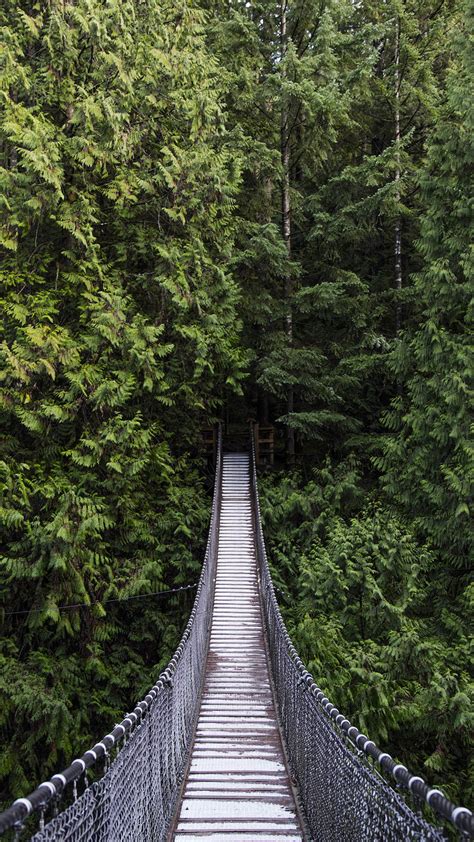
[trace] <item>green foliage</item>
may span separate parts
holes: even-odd
[[[237,288],[229,269],[234,233],[233,208],[240,177],[241,159],[233,147],[222,105],[226,84],[204,41],[203,13],[184,4],[81,1],[77,3],[3,4],[0,14],[3,47],[0,68],[0,224],[3,262],[0,280],[0,409],[3,434],[0,447],[0,569],[1,669],[2,801],[21,794],[94,740],[150,685],[176,645],[190,605],[191,596],[107,604],[107,600],[143,594],[198,579],[209,509],[201,463],[195,457],[201,426],[212,418],[229,383],[237,390],[245,354],[238,348]]]
[[[449,53],[444,31],[457,22],[457,11],[430,1],[382,4],[319,3],[294,1],[286,4],[286,47],[281,45],[282,14],[278,4],[210,3],[215,15],[210,41],[232,78],[229,112],[241,132],[246,164],[237,213],[242,217],[233,264],[243,291],[241,309],[244,325],[244,342],[252,352],[252,386],[266,415],[296,432],[299,452],[314,456],[322,448],[343,450],[357,446],[362,455],[375,446],[379,431],[381,409],[387,406],[395,390],[395,379],[388,362],[399,311],[408,323],[413,316],[413,297],[407,275],[421,264],[413,246],[418,230],[420,199],[417,184],[429,129],[439,105]],[[291,256],[283,237],[281,207],[284,179],[281,146],[288,146]],[[401,219],[404,289],[394,290],[394,234],[396,221]],[[400,127],[400,140],[396,140],[395,109]],[[291,340],[288,333],[288,316],[291,320]]]
[[[469,101],[472,60],[468,44],[472,29],[472,13],[465,18],[465,31],[459,34],[457,58],[449,72],[446,102],[430,144],[426,168],[421,183],[426,210],[422,225],[418,249],[423,262],[423,269],[415,278],[415,290],[420,303],[421,314],[419,325],[404,334],[393,356],[393,370],[404,387],[384,419],[388,433],[383,443],[383,455],[377,462],[383,471],[386,488],[414,521],[420,533],[428,537],[441,549],[450,574],[447,581],[444,575],[440,585],[457,591],[467,579],[462,575],[469,572],[472,547],[472,520],[469,516],[474,484],[474,465],[472,445],[472,394],[471,379],[474,361],[472,338],[473,321],[472,292],[474,270],[472,246],[473,208],[470,186],[465,176],[474,159],[473,116]]]
[[[328,464],[305,483],[299,475],[272,478],[261,484],[262,510],[275,582],[283,590],[282,603],[287,624],[299,653],[328,697],[366,733],[435,785],[442,785],[455,799],[468,801],[472,794],[472,724],[474,716],[474,695],[470,675],[470,648],[468,631],[462,615],[454,612],[452,603],[437,607],[432,601],[432,577],[441,565],[435,550],[419,542],[408,524],[381,502],[367,503],[355,465],[348,463],[334,468]],[[464,617],[471,609],[467,594],[463,603]]]
[[[226,407],[227,416],[257,416],[277,429],[277,460],[295,432],[297,471],[264,479],[262,504],[277,584],[288,594],[284,612],[299,648],[327,693],[376,739],[456,798],[467,799],[472,775],[468,762],[472,702],[466,629],[473,602],[469,579],[472,483],[469,376],[472,369],[472,204],[467,175],[472,164],[471,55],[472,13],[453,0],[362,1],[334,0],[153,2],[82,0],[5,0],[0,11],[0,424],[0,669],[1,801],[22,794],[103,732],[154,679],[176,643],[193,598],[122,600],[198,579],[209,507],[208,482],[199,456],[200,432]]]
[[[454,797],[469,801],[473,776],[469,767],[472,700],[466,627],[473,611],[468,578],[472,555],[471,506],[473,461],[470,434],[469,376],[472,369],[472,211],[468,174],[472,167],[472,111],[469,98],[471,13],[457,4],[418,0],[402,3],[295,2],[286,3],[286,20],[277,4],[215,4],[216,19],[211,39],[233,79],[229,109],[244,134],[246,165],[237,213],[242,217],[233,268],[242,288],[243,341],[253,353],[248,403],[261,422],[274,422],[281,451],[283,426],[296,431],[296,458],[302,471],[265,481],[262,503],[276,584],[286,592],[285,614],[300,650],[326,692],[368,732],[431,780],[443,784]],[[285,176],[282,148],[287,144],[291,255],[282,223]],[[401,278],[396,278],[396,230],[401,242]]]

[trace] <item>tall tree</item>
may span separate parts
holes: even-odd
[[[423,215],[418,249],[423,265],[415,280],[415,292],[422,309],[419,326],[404,333],[393,357],[394,372],[403,385],[403,393],[396,398],[386,418],[386,425],[394,433],[385,439],[385,455],[380,461],[388,490],[417,524],[421,533],[442,550],[444,559],[452,561],[451,573],[457,578],[464,568],[472,535],[469,514],[473,478],[470,439],[471,414],[469,380],[472,369],[472,290],[473,270],[471,240],[473,224],[469,177],[474,151],[472,132],[473,114],[469,100],[471,57],[467,45],[472,29],[472,13],[468,11],[456,20],[460,32],[456,39],[456,53],[449,70],[446,99],[430,142],[427,162],[422,175]]]
[[[175,643],[186,608],[153,600],[109,604],[107,600],[135,596],[196,579],[208,509],[193,456],[203,422],[213,418],[225,388],[239,380],[243,355],[238,348],[237,290],[229,270],[235,226],[232,215],[240,168],[239,154],[230,139],[221,102],[227,89],[218,64],[204,44],[204,14],[182,3],[136,3],[131,0],[56,2],[45,5],[8,1],[0,11],[3,47],[0,82],[1,193],[0,364],[2,442],[0,446],[0,611],[4,625],[1,645],[0,722],[4,750],[0,771],[12,794],[21,794],[99,733],[146,686]]]
[[[291,141],[290,112],[288,100],[288,93],[285,89],[285,83],[287,79],[287,72],[286,63],[288,47],[288,7],[287,0],[281,0],[280,13],[280,61],[282,88],[282,97],[280,109],[280,128],[281,162],[282,173],[281,178],[281,200],[282,232],[288,258],[291,262],[292,250],[292,241],[291,226],[292,222],[290,189],[291,173],[290,145]],[[287,274],[285,282],[286,316],[286,330],[288,346],[291,350],[293,343],[293,286],[291,274]],[[286,447],[288,464],[293,466],[295,457],[295,441],[294,430],[291,424],[287,424],[287,440]],[[294,411],[294,389],[293,384],[289,383],[287,389],[287,412],[289,416]]]

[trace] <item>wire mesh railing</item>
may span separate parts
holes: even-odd
[[[356,728],[325,696],[303,664],[290,639],[279,609],[268,563],[261,522],[257,482],[254,439],[252,434],[252,490],[257,558],[259,568],[262,605],[277,704],[291,770],[297,782],[300,797],[311,837],[318,842],[355,842],[364,840],[374,842],[400,842],[404,840],[421,840],[435,842],[448,838],[442,829],[429,822],[421,812],[427,804],[442,821],[449,823],[464,838],[474,838],[474,818],[467,808],[457,806],[447,799],[440,790],[429,787],[421,777],[413,775]],[[413,809],[407,801],[413,800]],[[393,780],[393,787],[386,778]]]
[[[221,498],[222,442],[219,430],[213,505],[206,555],[191,616],[179,646],[171,662],[145,698],[111,732],[62,772],[39,786],[29,797],[20,798],[0,816],[0,834],[11,829],[18,839],[33,816],[37,816],[39,828],[31,838],[36,842],[60,839],[64,842],[122,842],[134,840],[160,842],[167,837],[179,797],[198,711],[211,626]],[[311,838],[320,842],[355,842],[361,840],[384,842],[413,839],[437,842],[446,838],[442,829],[429,822],[421,811],[425,804],[467,838],[474,838],[474,820],[469,810],[452,804],[439,790],[430,788],[421,777],[415,776],[360,732],[326,698],[300,660],[292,644],[280,614],[269,569],[261,525],[255,463],[255,450],[252,442],[252,492],[255,521],[255,535],[264,619],[279,713],[291,768],[297,782]],[[103,775],[87,786],[87,769],[103,764]],[[411,806],[403,791],[415,802]]]
[[[0,834],[12,829],[14,839],[23,837],[22,830],[27,822],[29,827],[32,816],[37,815],[39,828],[31,838],[36,842],[59,839],[63,842],[153,842],[160,842],[166,838],[177,804],[198,713],[211,625],[221,500],[222,438],[219,428],[213,503],[206,553],[193,608],[187,626],[174,656],[154,686],[145,697],[111,732],[63,771],[42,784],[26,798],[20,798],[0,816]],[[87,770],[100,764],[104,773],[100,778],[88,786]]]

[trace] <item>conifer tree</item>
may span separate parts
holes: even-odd
[[[441,550],[445,561],[451,560],[453,576],[464,568],[472,535],[469,524],[473,474],[470,434],[471,412],[469,381],[472,370],[472,290],[473,272],[471,240],[473,224],[469,177],[473,159],[473,116],[469,101],[472,59],[467,46],[472,29],[472,14],[467,11],[459,26],[456,55],[449,70],[446,98],[430,143],[427,164],[422,174],[423,214],[418,249],[423,266],[415,278],[415,292],[421,307],[420,325],[405,332],[393,357],[394,372],[404,387],[386,417],[386,426],[394,432],[385,439],[385,454],[380,463],[384,470],[387,489],[414,521],[422,534]]]
[[[107,603],[197,580],[208,509],[194,455],[202,424],[213,419],[224,389],[238,383],[243,355],[237,346],[236,287],[229,270],[235,226],[232,215],[240,168],[239,153],[231,143],[222,106],[226,83],[204,40],[205,15],[186,4],[88,0],[42,5],[8,1],[0,10],[3,50],[0,72],[0,220],[2,269],[0,279],[0,404],[2,431],[0,450],[0,614],[3,625],[0,678],[2,755],[0,773],[11,797],[22,794],[94,739],[150,684],[175,645],[190,602],[182,599]]]
[[[292,464],[295,434],[304,450],[320,449],[322,440],[367,447],[372,431],[378,430],[381,394],[387,403],[394,387],[386,362],[405,292],[394,293],[404,274],[417,266],[411,246],[417,232],[415,176],[437,97],[436,75],[442,77],[444,47],[440,37],[448,12],[440,13],[431,2],[357,6],[340,2],[326,6],[295,2],[213,6],[218,20],[210,40],[230,70],[234,94],[228,109],[243,130],[247,166],[239,211],[242,221],[234,265],[244,292],[242,306],[246,339],[254,355],[252,377],[261,396],[259,412],[268,421],[270,400],[272,418],[284,423],[287,455]],[[402,239],[407,247],[402,266]]]
[[[471,411],[469,381],[472,370],[472,261],[471,248],[472,210],[469,175],[472,164],[472,113],[468,95],[473,61],[466,47],[473,20],[468,12],[464,18],[452,18],[460,31],[450,63],[446,96],[428,146],[428,157],[420,173],[422,217],[418,254],[410,257],[422,266],[412,281],[419,306],[392,352],[393,378],[401,387],[385,420],[384,456],[376,461],[382,472],[382,489],[372,475],[369,491],[353,458],[323,465],[305,482],[296,475],[268,485],[262,502],[277,578],[291,594],[285,606],[287,618],[304,659],[308,660],[329,697],[414,769],[465,802],[472,798],[472,684],[470,680],[469,621],[472,611],[472,587],[469,583],[472,553],[472,527],[469,519],[473,464],[470,434]]]
[[[363,78],[358,86],[352,85],[347,128],[343,134],[343,141],[332,149],[325,172],[309,199],[313,223],[306,242],[305,256],[316,278],[326,281],[319,291],[324,292],[331,316],[330,292],[334,299],[333,316],[341,312],[338,323],[323,320],[318,305],[318,285],[313,288],[312,324],[323,337],[323,351],[337,334],[337,347],[333,341],[331,382],[338,400],[335,405],[341,422],[324,433],[363,453],[378,445],[380,409],[388,403],[397,385],[386,362],[399,322],[411,319],[413,294],[406,279],[420,264],[412,245],[418,233],[419,199],[417,176],[423,157],[425,144],[442,88],[447,49],[444,33],[451,14],[447,7],[440,10],[437,3],[366,4],[355,10],[351,27],[369,51]]]

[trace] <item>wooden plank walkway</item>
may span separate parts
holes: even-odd
[[[215,600],[205,683],[196,735],[179,815],[173,838],[177,842],[296,842],[300,842],[303,838],[284,758],[268,672],[258,591],[251,509],[249,459],[246,454],[225,454],[224,458],[222,500]]]

